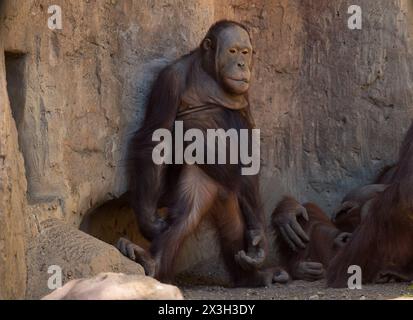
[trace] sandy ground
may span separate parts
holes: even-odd
[[[185,299],[204,300],[225,300],[238,299],[242,300],[253,299],[280,300],[374,300],[393,299],[408,295],[413,296],[413,288],[406,283],[393,283],[382,285],[365,285],[361,290],[335,289],[327,288],[324,281],[311,282],[299,281],[293,281],[286,285],[272,285],[269,287],[248,289],[244,288],[227,288],[216,286],[202,286],[182,287]]]

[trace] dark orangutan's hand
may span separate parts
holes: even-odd
[[[306,209],[302,205],[295,201],[294,205],[290,205],[281,212],[277,214],[273,220],[280,232],[284,240],[285,240],[292,250],[297,251],[299,247],[303,249],[306,247],[306,243],[309,242],[309,238],[297,220],[297,217],[302,216],[306,221],[310,221]]]
[[[251,230],[247,231],[248,248],[246,253],[244,250],[239,251],[235,256],[235,261],[246,271],[260,268],[264,262],[266,255],[266,247],[264,231],[256,229],[258,230]]]
[[[321,263],[315,262],[301,261],[296,267],[294,271],[294,278],[297,279],[308,281],[314,281],[322,279],[325,275],[325,271],[323,266]]]

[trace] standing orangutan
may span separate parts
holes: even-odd
[[[248,97],[248,90],[250,86],[253,51],[250,36],[245,26],[231,21],[219,21],[211,27],[197,49],[177,60],[162,70],[153,86],[142,127],[134,135],[129,146],[129,182],[132,206],[141,232],[152,243],[149,253],[126,239],[119,239],[118,247],[123,254],[143,264],[148,273],[163,281],[171,281],[174,274],[174,263],[183,242],[196,228],[204,217],[211,216],[217,228],[224,260],[236,286],[255,286],[266,285],[272,281],[272,272],[259,270],[266,256],[266,243],[262,207],[260,200],[257,175],[242,175],[240,161],[236,164],[187,164],[159,165],[154,163],[151,156],[156,143],[152,141],[153,132],[161,128],[173,131],[176,119],[183,122],[184,132],[190,129],[199,129],[204,133],[209,129],[239,130],[253,128]],[[158,215],[158,208],[167,207],[166,219]],[[175,161],[178,154],[173,154]]]
[[[277,241],[284,265],[295,279],[314,280],[324,277],[325,269],[328,285],[332,287],[343,287],[347,285],[349,266],[356,265],[361,267],[364,283],[379,283],[391,281],[413,281],[413,123],[403,142],[398,163],[384,170],[374,184],[353,190],[344,199],[331,221],[315,204],[300,205],[294,198],[285,198],[274,211],[272,218],[272,226],[283,236]]]

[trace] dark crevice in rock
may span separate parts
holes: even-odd
[[[23,121],[25,102],[26,97],[25,74],[26,56],[24,53],[12,52],[5,52],[6,75],[7,83],[7,89],[10,101],[11,108],[13,117],[16,123],[18,131]]]
[[[97,208],[89,212],[84,216],[80,226],[80,230],[93,236],[107,243],[114,245],[120,237],[125,237],[138,244],[144,247],[148,247],[148,243],[139,233],[133,212],[128,203],[128,196],[125,194],[119,198],[110,200],[109,200]]]
[[[26,177],[28,185],[28,190],[30,190],[30,180],[28,175],[29,169],[27,165],[26,153],[24,147],[24,140],[22,132],[24,125],[24,117],[26,102],[26,79],[25,75],[26,63],[26,54],[21,52],[13,51],[6,51],[5,54],[6,78],[7,82],[7,90],[10,102],[12,115],[15,122],[18,133],[18,138],[19,150],[23,155],[25,166]]]
[[[30,103],[28,99],[27,89],[28,87],[27,66],[28,54],[17,51],[5,51],[5,57],[7,88],[13,118],[17,127],[19,149],[23,156],[27,183],[27,196],[29,204],[36,204],[48,202],[60,197],[48,183],[44,176],[48,161],[49,156],[47,142],[48,129],[47,112],[42,96],[40,98],[37,106],[39,110],[35,111],[27,107]],[[36,148],[43,150],[40,155],[35,152]],[[33,121],[38,117],[39,122]]]

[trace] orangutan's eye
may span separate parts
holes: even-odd
[[[235,54],[236,53],[236,49],[232,48],[230,50],[229,48],[229,52],[232,54]]]

